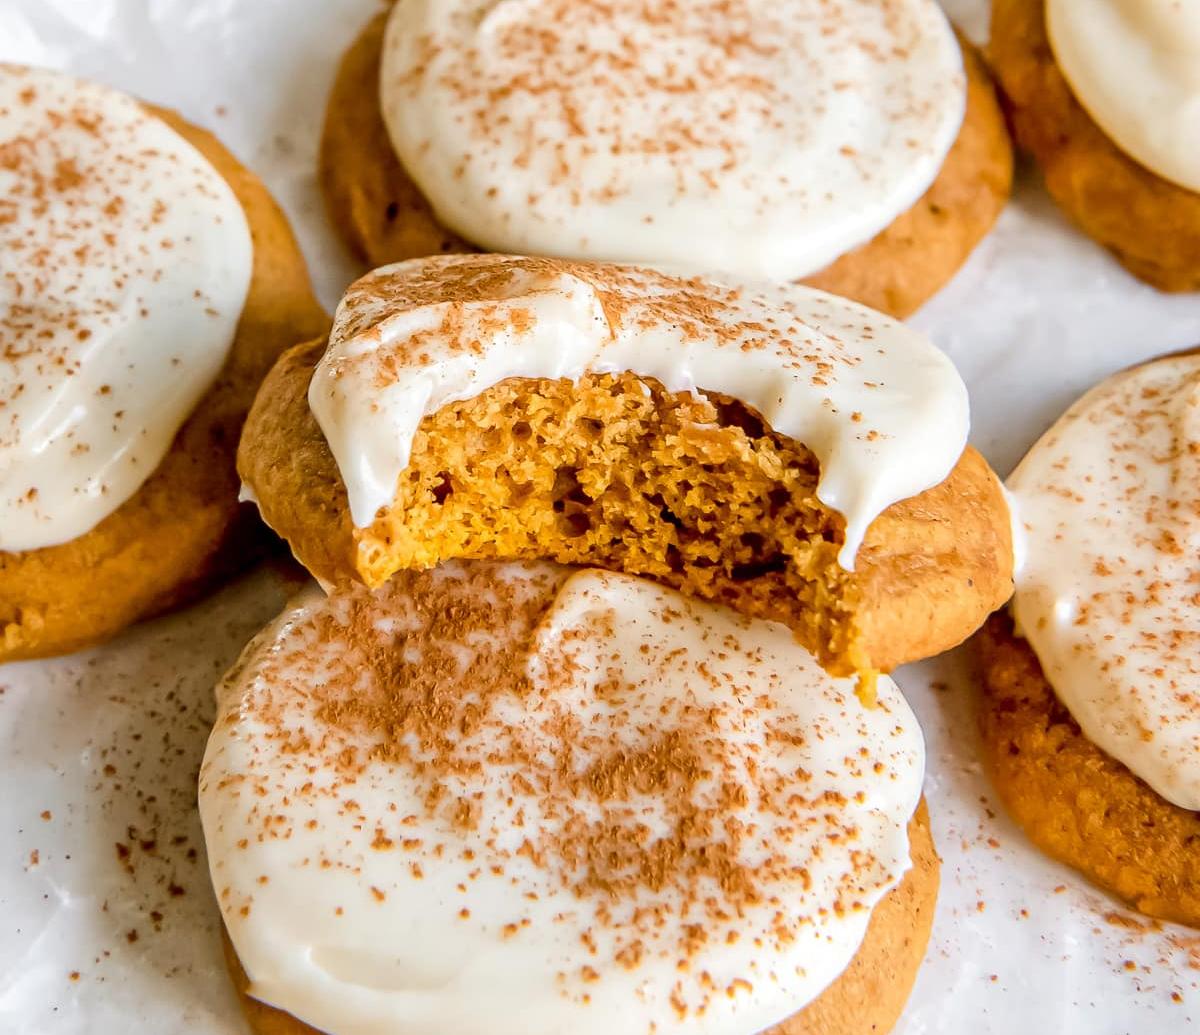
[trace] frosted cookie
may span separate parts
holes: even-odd
[[[1008,616],[995,616],[981,635],[984,693],[982,720],[988,764],[1004,802],[1039,846],[1147,914],[1200,927],[1200,652],[1200,611],[1195,559],[1200,542],[1200,354],[1173,356],[1117,374],[1082,397],[1032,449],[1008,481],[1026,541],[1013,604],[1019,639]]]
[[[1200,7],[1187,0],[997,0],[993,4],[990,58],[1007,103],[1017,142],[1035,156],[1052,197],[1085,233],[1109,249],[1131,273],[1164,291],[1200,291]]]
[[[417,260],[378,270],[352,285],[339,306],[331,338],[288,352],[266,381],[248,420],[238,466],[267,523],[288,541],[299,561],[327,584],[358,580],[377,587],[400,568],[426,568],[449,558],[544,558],[628,571],[789,624],[836,674],[880,670],[945,649],[966,637],[1011,593],[1011,529],[1001,487],[984,461],[966,446],[967,392],[949,360],[917,333],[860,305],[805,287],[782,285],[750,291],[633,268],[476,254]]]
[[[262,186],[207,132],[108,88],[51,71],[0,65],[0,442],[0,661],[65,652],[105,639],[132,622],[186,600],[218,574],[246,563],[257,527],[251,508],[239,507],[234,457],[242,422],[261,379],[284,348],[320,332],[327,321],[312,295],[305,266],[284,217]]]
[[[937,887],[937,862],[920,800],[925,754],[916,720],[892,680],[881,678],[876,707],[863,706],[851,681],[826,676],[783,625],[744,617],[627,575],[536,564],[451,563],[428,573],[405,573],[380,591],[308,592],[252,644],[218,690],[218,715],[200,776],[200,806],[212,878],[231,945],[230,962],[256,1033],[483,1032],[518,1035],[701,1032],[847,1035],[890,1030],[908,995],[928,937]]]
[[[961,46],[934,0],[903,0],[883,6],[868,0],[832,5],[803,0],[753,6],[708,0],[684,5],[580,2],[486,5],[477,0],[402,0],[372,20],[344,58],[327,107],[320,173],[332,220],[355,252],[372,265],[474,247],[486,250],[623,262],[754,279],[804,280],[898,316],[908,315],[948,280],[988,230],[1008,197],[1012,174],[1010,142],[987,74],[971,48]]]

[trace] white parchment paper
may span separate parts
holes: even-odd
[[[195,776],[212,713],[210,687],[244,642],[279,608],[295,577],[278,567],[253,574],[189,611],[131,630],[108,646],[68,658],[0,667],[0,1033],[15,1035],[245,1035],[220,955],[218,928],[194,806]],[[970,659],[961,651],[898,673],[923,722],[929,746],[928,796],[944,867],[934,937],[899,1034],[1139,1035],[1200,1030],[1200,934],[1138,920],[1067,870],[1042,858],[1004,816],[977,765]],[[327,227],[315,182],[315,155],[323,107],[337,58],[378,4],[375,0],[0,0],[0,60],[50,65],[94,77],[170,107],[213,130],[266,181],[293,219],[324,302],[331,307],[356,271]],[[1200,295],[1167,297],[1137,283],[1062,220],[1031,171],[1024,169],[1013,204],[962,273],[915,320],[955,359],[973,394],[973,441],[1003,474],[1074,396],[1117,368],[1200,341]],[[951,12],[977,39],[987,27],[981,0],[946,0]]]

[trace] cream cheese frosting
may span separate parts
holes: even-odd
[[[782,624],[746,618],[632,576],[534,563],[503,565],[450,563],[431,572],[404,573],[379,592],[306,593],[252,644],[218,690],[219,712],[200,776],[200,805],[212,876],[227,929],[257,998],[337,1035],[433,1035],[485,1031],[501,1035],[668,1033],[753,1035],[801,1009],[834,980],[856,954],[874,906],[910,867],[906,826],[921,796],[925,748],[915,718],[893,682],[881,677],[877,708],[863,706],[851,681],[829,677]]]
[[[1033,448],[1008,481],[1024,531],[1025,561],[1018,575],[1013,608],[1019,631],[1034,648],[1050,684],[1089,740],[1122,763],[1168,801],[1187,809],[1200,810],[1200,581],[1196,559],[1200,554],[1200,354],[1164,359],[1117,374],[1079,399]]]
[[[1047,28],[1057,63],[1080,103],[1110,138],[1131,157],[1160,176],[1190,190],[1200,192],[1200,5],[1194,0],[1046,0]]]
[[[383,266],[351,286],[338,308],[328,347],[311,380],[308,400],[346,483],[353,522],[363,528],[392,500],[421,417],[512,377],[579,379],[584,373],[628,371],[660,381],[670,392],[709,390],[732,396],[757,410],[773,429],[805,444],[821,462],[818,498],[847,520],[841,563],[850,570],[869,523],[888,506],[943,482],[963,452],[969,424],[967,391],[949,359],[915,331],[860,305],[806,287],[773,284],[735,288],[700,279],[685,280],[639,268],[496,256],[448,256]]]
[[[444,225],[487,250],[637,263],[690,272],[721,271],[742,277],[791,280],[815,272],[884,229],[919,199],[936,177],[963,121],[966,93],[961,51],[936,0],[690,0],[686,3],[611,0],[397,0],[386,31],[380,86],[381,106],[393,149]]]
[[[160,463],[180,426],[221,370],[234,336],[251,279],[252,245],[244,211],[227,183],[195,148],[135,100],[112,89],[53,71],[0,66],[0,551],[19,551],[57,545],[86,533],[133,495]]]

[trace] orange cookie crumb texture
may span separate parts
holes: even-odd
[[[1012,549],[1008,511],[998,480],[980,455],[968,446],[941,484],[884,509],[870,524],[852,571],[839,562],[847,526],[841,515],[817,499],[819,464],[808,447],[774,431],[748,406],[718,393],[668,392],[658,380],[629,373],[585,373],[578,381],[515,377],[429,413],[418,427],[394,497],[367,527],[355,527],[341,473],[308,402],[309,385],[327,344],[322,339],[287,352],[265,382],[245,427],[238,465],[265,518],[313,575],[331,584],[357,580],[376,587],[399,569],[428,568],[451,558],[552,559],[641,575],[746,613],[785,622],[834,674],[871,673],[938,653],[962,641],[1011,593]],[[622,268],[498,258],[485,263],[519,271],[531,266],[624,284]],[[445,294],[444,273],[422,274],[405,269],[431,298]],[[616,313],[623,304],[619,285],[605,297]],[[691,282],[674,281],[685,300],[695,293]],[[405,308],[384,296],[385,312]]]
[[[1195,537],[1195,402],[1200,363],[1195,352],[1182,352],[1121,370],[1082,395],[1035,444],[1006,483],[1021,530],[1021,562],[1009,614],[993,616],[980,637],[983,691],[982,725],[986,759],[1002,798],[1036,844],[1141,911],[1159,918],[1200,926],[1200,791],[1197,787],[1197,723],[1194,560],[1187,546]]]
[[[967,80],[966,113],[958,136],[934,182],[919,201],[868,242],[848,252],[804,282],[899,317],[910,315],[950,279],[993,225],[1011,193],[1012,147],[989,74],[975,49],[960,37]],[[388,11],[375,15],[348,50],[338,71],[327,107],[320,156],[320,179],[332,223],[357,257],[374,266],[425,255],[473,250],[472,244],[439,225],[430,206],[393,151],[382,116],[379,89],[381,55]]]
[[[1042,851],[1083,873],[1086,877],[1148,916],[1200,927],[1200,814],[1169,803],[1129,770],[1090,741],[1053,692],[1030,645],[1014,634],[1011,619],[1003,613],[992,617],[977,638],[983,693],[980,720],[986,766],[1008,810]]]
[[[1046,27],[1044,0],[995,0],[992,7],[991,36],[988,53],[1018,145],[1032,154],[1042,170],[1047,189],[1064,212],[1089,236],[1107,248],[1132,274],[1163,291],[1180,292],[1200,290],[1200,194],[1162,178],[1121,150],[1080,104],[1055,59]]]
[[[916,979],[932,929],[939,882],[939,860],[931,835],[927,808],[924,801],[908,827],[913,867],[902,881],[875,906],[862,946],[842,975],[806,1008],[767,1031],[762,1035],[858,1035],[890,1032],[900,1017]],[[253,1035],[322,1035],[316,1029],[248,994],[248,978],[226,934],[223,938],[225,958]]]
[[[103,641],[130,624],[191,600],[217,579],[242,569],[260,552],[265,541],[251,508],[238,503],[239,484],[234,462],[237,441],[247,411],[262,378],[285,348],[320,332],[328,320],[313,295],[304,261],[284,215],[261,183],[211,135],[168,110],[149,109],[197,149],[231,186],[245,212],[254,243],[252,280],[235,339],[223,370],[179,432],[165,458],[132,497],[87,533],[60,545],[0,554],[0,662],[64,653]]]

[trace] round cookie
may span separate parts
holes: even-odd
[[[859,1035],[890,1032],[903,1011],[922,961],[932,927],[939,884],[939,859],[932,838],[927,807],[923,799],[909,826],[912,867],[901,882],[875,906],[864,940],[849,966],[815,1001],[761,1035]],[[225,959],[253,1035],[322,1035],[316,1029],[248,994],[249,980],[228,937],[222,931]]]
[[[988,73],[974,48],[961,40],[968,83],[967,106],[962,128],[935,182],[915,205],[869,242],[844,255],[805,282],[901,318],[910,314],[948,281],[995,222],[1010,193],[1013,159],[1008,135]],[[371,266],[432,254],[471,250],[472,246],[438,224],[430,207],[393,152],[381,114],[378,85],[382,44],[388,13],[376,14],[345,54],[335,80],[326,111],[320,156],[320,178],[331,220],[356,255]]]
[[[232,188],[245,211],[254,244],[252,280],[235,339],[222,372],[177,434],[171,449],[138,492],[86,534],[59,545],[19,552],[0,552],[0,662],[65,653],[103,641],[130,624],[192,600],[216,579],[244,568],[257,555],[264,541],[252,508],[238,503],[239,480],[233,463],[241,427],[259,384],[283,349],[320,331],[328,319],[313,296],[305,264],[285,217],[260,181],[239,163],[215,137],[167,110],[148,108],[200,151]]]
[[[995,0],[992,10],[991,37],[988,52],[1018,145],[1032,153],[1043,172],[1047,189],[1061,208],[1086,234],[1110,250],[1131,273],[1161,290],[1179,292],[1200,290],[1200,194],[1163,179],[1122,151],[1103,131],[1076,98],[1056,62],[1046,29],[1044,0]]]
[[[1169,803],[1123,765],[1091,742],[1056,696],[1029,644],[1015,635],[1008,614],[994,615],[977,637],[983,691],[980,716],[985,761],[989,774],[1008,810],[1037,846],[1148,916],[1200,927],[1200,814]]]

